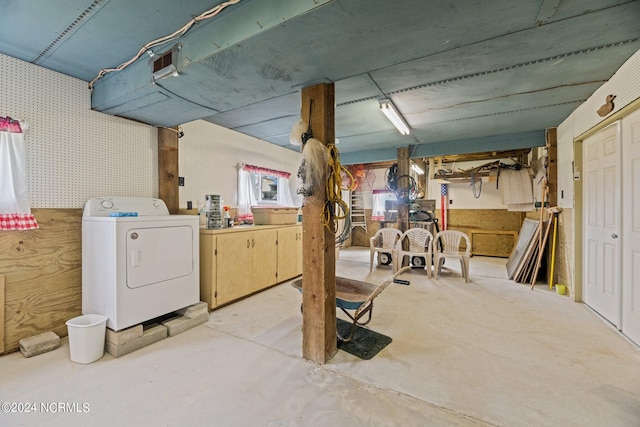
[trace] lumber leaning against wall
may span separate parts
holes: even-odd
[[[18,350],[20,339],[51,330],[60,336],[67,336],[66,321],[81,314],[81,209],[32,209],[40,226],[38,230],[18,231],[3,231],[0,235],[0,270],[5,278],[5,353]]]

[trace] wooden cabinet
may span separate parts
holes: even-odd
[[[293,226],[261,226],[231,229],[213,230],[200,230],[200,278],[201,300],[207,302],[210,309],[225,304],[301,274],[302,266],[301,254],[302,248],[302,227]]]
[[[221,305],[247,295],[276,283],[277,255],[277,230],[262,230],[264,231],[247,232],[217,236],[217,304]]]
[[[278,282],[287,280],[302,274],[302,230],[301,226],[283,228],[278,230],[277,271],[277,278]]]
[[[200,255],[199,266],[200,264],[200,300],[208,303],[209,309],[216,307],[216,291],[217,265],[216,261],[217,239],[216,235],[204,234],[201,232],[199,237]]]

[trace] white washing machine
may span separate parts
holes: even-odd
[[[165,203],[161,199],[125,197],[101,197],[88,200],[84,206],[82,228],[82,314],[101,314],[108,317],[107,326],[116,331],[141,323],[199,302],[199,218],[195,215],[170,215]]]

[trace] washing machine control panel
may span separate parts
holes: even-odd
[[[97,197],[88,200],[84,206],[83,217],[111,217],[142,216],[159,216],[170,215],[166,205],[161,199],[132,197]]]

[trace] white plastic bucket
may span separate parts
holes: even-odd
[[[104,354],[107,316],[95,314],[85,314],[69,320],[66,323],[68,330],[70,353],[71,360],[77,363],[88,364],[100,359]]]

